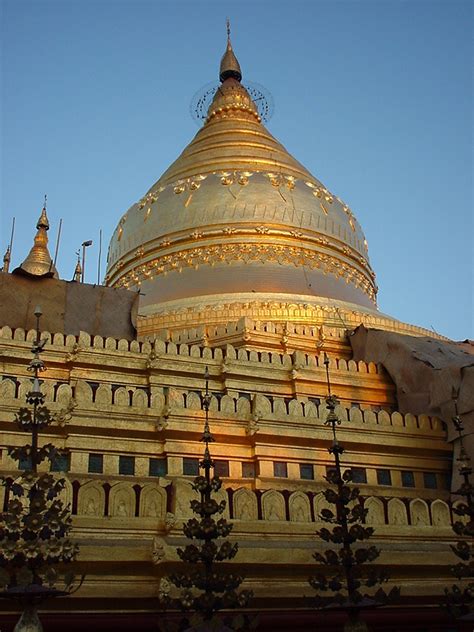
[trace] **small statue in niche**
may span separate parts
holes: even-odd
[[[127,507],[125,501],[122,499],[120,499],[117,506],[117,510],[116,515],[119,516],[123,517],[127,517],[128,515]]]
[[[89,498],[87,502],[85,514],[88,515],[97,515],[97,510],[94,499],[90,498]]]

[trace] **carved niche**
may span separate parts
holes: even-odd
[[[139,515],[142,517],[151,517],[161,519],[164,517],[166,508],[166,491],[156,484],[148,484],[142,488],[140,496],[140,502]]]
[[[233,507],[234,519],[246,521],[250,521],[257,520],[258,518],[257,500],[255,494],[250,490],[242,488],[235,492],[233,499]]]
[[[408,524],[406,508],[404,503],[400,500],[396,498],[391,498],[388,504],[388,516],[389,524],[399,526]]]
[[[314,508],[315,522],[321,522],[322,520],[320,516],[322,509],[328,509],[334,512],[335,510],[335,506],[328,503],[323,493],[321,492],[315,496],[313,502]]]
[[[412,526],[428,526],[430,523],[428,507],[424,501],[420,499],[416,499],[411,501],[410,506],[411,522]]]
[[[290,496],[289,503],[289,511],[290,521],[295,522],[311,522],[311,516],[310,503],[307,495],[301,492],[295,492]]]
[[[262,509],[263,519],[269,521],[282,521],[286,520],[285,504],[282,494],[274,490],[269,490],[264,493],[262,497]]]
[[[364,508],[367,509],[366,522],[367,525],[384,525],[385,523],[384,507],[382,501],[379,499],[374,497],[370,497],[365,500]]]
[[[109,515],[115,517],[131,517],[135,516],[135,495],[134,491],[129,483],[119,483],[111,487],[109,499]]]
[[[449,526],[451,525],[450,514],[449,508],[447,504],[441,500],[437,499],[431,504],[432,522],[433,526],[440,527]]]
[[[83,515],[103,517],[104,516],[105,506],[105,492],[101,483],[96,481],[89,481],[80,487],[78,495],[78,514]]]
[[[198,493],[192,489],[192,484],[187,481],[179,479],[173,482],[173,492],[172,511],[175,515],[177,519],[181,520],[190,518],[193,514],[190,505],[191,500],[199,499]]]

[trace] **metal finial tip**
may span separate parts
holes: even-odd
[[[47,194],[45,194],[44,197],[44,203],[43,207],[46,211],[47,203]]]
[[[43,313],[40,305],[35,306],[34,315],[38,318],[40,318],[41,317]]]
[[[231,30],[230,25],[230,20],[228,17],[226,20],[226,24],[227,36],[229,40],[230,38],[230,34]]]

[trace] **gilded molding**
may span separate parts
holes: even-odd
[[[317,328],[316,339],[311,342],[319,349],[328,342],[328,327],[334,328],[330,336],[335,336],[338,330],[344,337],[348,329],[354,328],[362,323],[367,326],[410,335],[439,337],[426,329],[394,320],[376,312],[370,313],[359,310],[337,307],[332,305],[290,302],[274,300],[250,300],[236,295],[234,300],[224,300],[211,304],[198,297],[182,306],[173,308],[167,306],[161,311],[140,316],[138,320],[139,335],[146,336],[151,332],[166,328],[172,331],[185,331],[190,328],[227,323],[232,323],[231,331],[235,331],[235,321],[242,318],[249,322],[271,323],[271,327],[279,327],[283,321],[293,328],[306,324]],[[228,369],[225,363],[222,367],[223,374]]]
[[[197,247],[155,257],[153,260],[135,266],[114,283],[114,287],[125,287],[138,284],[151,279],[160,274],[164,274],[174,270],[179,271],[187,267],[196,267],[202,265],[213,265],[219,262],[240,262],[247,263],[256,261],[277,263],[283,265],[305,266],[314,269],[318,269],[342,278],[364,291],[375,304],[376,297],[376,289],[371,281],[361,272],[352,265],[331,255],[297,246],[292,246],[284,244],[260,243],[225,243]],[[267,235],[270,231],[265,227],[255,227],[257,234]]]
[[[227,226],[223,228],[202,230],[196,230],[189,234],[178,235],[173,239],[168,237],[161,240],[158,245],[162,248],[181,246],[182,250],[175,255],[180,257],[190,240],[195,241],[201,239],[217,238],[223,234],[228,236],[241,235],[251,235],[256,233],[260,235],[274,236],[278,238],[291,238],[330,248],[343,254],[362,266],[373,281],[375,281],[375,274],[366,258],[356,250],[348,246],[344,242],[328,236],[324,236],[314,232],[304,231],[291,228],[285,229],[262,225],[254,227],[246,225],[239,226]],[[128,273],[128,280],[124,281],[125,277],[121,275],[121,279],[114,278],[125,265],[131,266],[135,270],[141,266],[146,265],[148,270],[151,261],[156,262],[158,258],[143,262],[137,260],[154,255],[155,246],[150,245],[147,252],[143,245],[136,249],[133,258],[127,262],[124,258],[119,259],[116,263],[111,265],[106,280],[109,285],[123,286],[130,282],[130,269]],[[275,248],[280,248],[279,244],[275,244]]]

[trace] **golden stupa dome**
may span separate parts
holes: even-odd
[[[273,137],[262,123],[257,106],[240,80],[241,70],[229,40],[219,68],[221,83],[209,108],[204,125],[177,159],[143,197],[122,216],[110,242],[106,283],[112,286],[141,290],[140,313],[148,318],[160,314],[192,313],[206,305],[283,301],[288,304],[330,303],[376,314],[376,293],[375,276],[369,264],[366,242],[361,228],[348,206],[331,192],[304,167]]]

